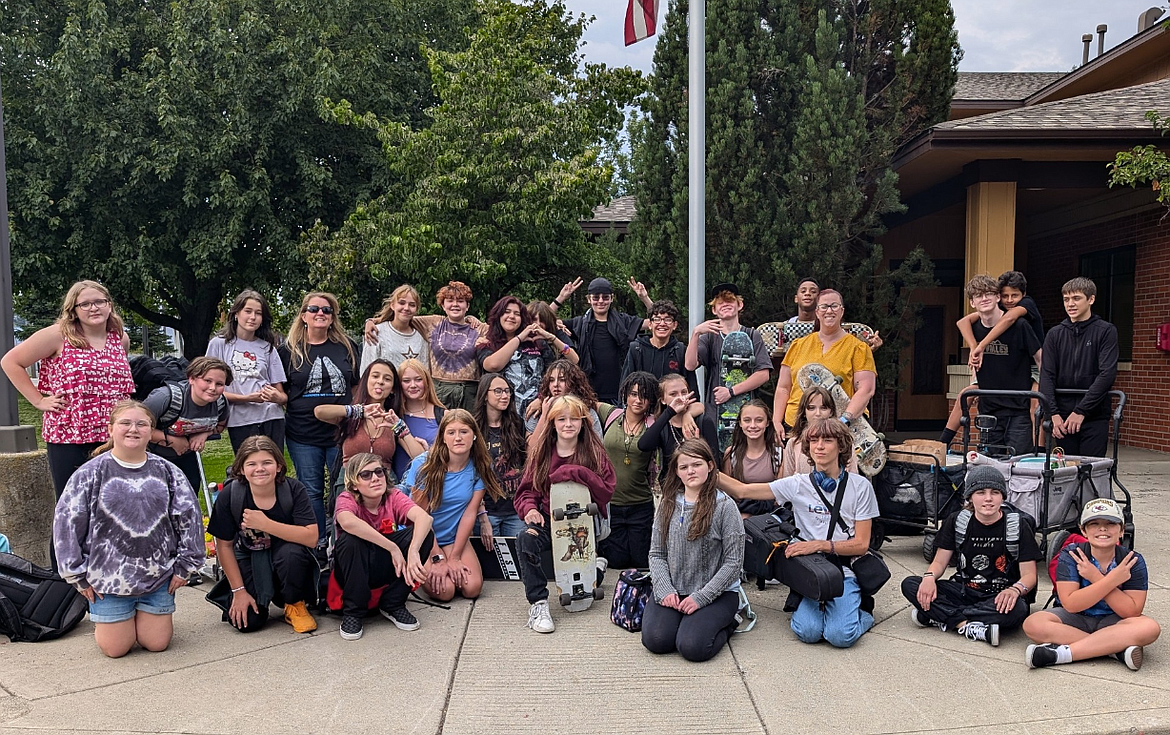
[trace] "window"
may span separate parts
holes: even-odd
[[[1136,245],[1082,255],[1080,261],[1080,275],[1092,279],[1096,285],[1098,291],[1092,311],[1111,323],[1118,329],[1119,361],[1131,361],[1133,352],[1134,284],[1136,265]]]

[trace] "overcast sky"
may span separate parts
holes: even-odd
[[[960,71],[1066,71],[1081,63],[1082,53],[1081,35],[1087,33],[1094,34],[1091,57],[1096,55],[1096,25],[1103,23],[1109,26],[1105,46],[1107,51],[1136,33],[1138,14],[1160,3],[1155,0],[1064,0],[1058,4],[1036,0],[953,0],[960,43],[964,51]],[[655,39],[648,39],[628,48],[623,46],[624,13],[629,0],[565,0],[571,11],[595,15],[598,19],[586,30],[584,54],[587,60],[614,66],[628,65],[646,71],[651,70]],[[659,23],[660,29],[668,0],[660,0]]]

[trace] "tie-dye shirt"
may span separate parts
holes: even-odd
[[[149,455],[141,467],[125,467],[107,451],[82,465],[69,480],[56,508],[52,533],[60,576],[79,589],[90,587],[104,595],[134,596],[154,592],[174,575],[185,578],[204,564],[205,556],[201,515],[194,492],[180,469],[160,457]]]

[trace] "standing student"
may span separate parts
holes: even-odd
[[[611,535],[598,543],[598,555],[606,559],[607,565],[620,569],[633,567],[643,569],[648,568],[654,512],[653,488],[657,482],[657,450],[642,451],[637,442],[654,420],[653,409],[658,403],[658,382],[652,374],[641,370],[627,375],[620,386],[624,408],[616,408],[606,417],[603,442],[617,478],[610,508]]]
[[[705,413],[693,417],[690,411],[698,412],[697,403],[684,378],[676,374],[668,374],[659,381],[659,391],[661,408],[654,422],[638,440],[638,449],[643,452],[661,451],[662,458],[669,458],[685,438],[700,437],[710,445],[713,454],[718,453],[718,439],[714,421]],[[685,423],[689,418],[696,422],[698,431],[688,430]],[[664,460],[660,474],[660,481],[665,481],[668,472]]]
[[[548,366],[538,392],[538,400],[531,403],[526,413],[526,430],[532,435],[538,431],[539,424],[544,421],[543,413],[545,405],[555,398],[564,395],[573,395],[583,401],[588,409],[592,426],[596,434],[600,437],[602,433],[602,427],[598,411],[600,405],[593,388],[583,370],[566,359],[560,359]]]
[[[715,458],[706,442],[688,438],[672,455],[661,504],[655,517],[650,557],[653,597],[647,603],[643,619],[642,644],[651,652],[661,654],[677,651],[688,661],[707,661],[721,650],[736,627],[745,537],[743,523],[734,500],[718,491]]]
[[[649,326],[647,320],[612,309],[613,289],[611,281],[599,276],[590,282],[587,290],[590,309],[587,313],[565,320],[565,324],[576,340],[581,365],[600,401],[617,404],[622,370],[630,344],[637,338],[639,332]],[[563,286],[558,296],[551,303],[552,309],[557,310],[584,283],[580,277]],[[631,277],[628,284],[647,309],[652,305],[645,286]]]
[[[58,574],[86,597],[98,647],[111,659],[126,655],[136,643],[149,651],[163,651],[169,646],[173,633],[174,593],[205,561],[201,516],[195,494],[180,470],[171,463],[147,452],[154,415],[139,402],[124,400],[114,405],[110,414],[109,441],[98,448],[99,454],[81,466],[70,478],[55,508],[53,534]]]
[[[551,334],[555,334],[564,346],[568,347],[567,351],[562,348],[562,359],[568,360],[575,365],[579,364],[580,358],[571,335],[562,327],[558,325],[556,313],[546,301],[534,300],[528,304],[527,309],[534,322],[539,323],[542,328]]]
[[[546,367],[571,349],[557,336],[532,319],[526,307],[515,296],[504,296],[489,311],[487,336],[478,344],[477,359],[484,372],[501,372],[515,390],[513,409],[521,416],[536,398]]]
[[[152,431],[150,450],[180,467],[193,488],[200,488],[202,477],[198,455],[210,437],[223,431],[229,422],[230,407],[223,395],[225,388],[233,382],[231,368],[223,361],[214,357],[203,356],[191,361],[186,370],[187,380],[173,386],[165,385],[152,391],[143,402],[154,416],[156,428]]]
[[[859,584],[850,564],[852,558],[868,553],[873,520],[879,516],[875,493],[869,479],[843,470],[852,451],[852,436],[845,424],[836,420],[824,420],[810,425],[802,438],[803,451],[812,458],[815,468],[811,474],[787,477],[768,483],[744,484],[725,474],[719,476],[719,487],[737,498],[773,499],[780,504],[791,502],[802,540],[789,543],[785,548],[786,558],[822,552],[840,566],[844,575],[844,590],[840,596],[825,602],[802,598],[790,621],[791,628],[800,640],[807,643],[826,641],[838,648],[849,648],[873,625],[872,598],[864,606]],[[839,507],[838,523],[831,523],[834,505]]]
[[[517,537],[520,553],[519,564],[527,601],[530,606],[527,626],[537,633],[552,633],[555,629],[548,606],[548,582],[540,562],[542,553],[552,547],[549,526],[551,484],[568,479],[583,484],[589,489],[591,500],[597,504],[603,514],[614,492],[616,475],[599,435],[586,427],[588,411],[584,403],[574,395],[563,395],[551,401],[546,418],[535,435],[528,453],[523,479],[514,501],[517,514],[528,524],[526,530]]]
[[[685,353],[685,366],[687,370],[697,370],[701,365],[707,370],[705,400],[706,416],[717,424],[721,406],[736,396],[749,395],[767,381],[772,367],[768,351],[758,331],[740,324],[739,316],[745,306],[737,285],[722,282],[711,289],[709,305],[715,318],[700,323],[693,331]],[[724,341],[729,334],[738,331],[745,332],[751,340],[754,360],[743,369],[749,375],[744,381],[729,388],[725,386],[721,375]]]
[[[820,291],[819,283],[814,278],[804,278],[798,284],[793,300],[797,307],[797,314],[787,320],[791,323],[808,323],[817,321],[817,302]]]
[[[446,407],[473,410],[480,372],[476,349],[477,341],[486,335],[487,326],[467,314],[474,294],[467,285],[459,281],[451,281],[438,291],[436,298],[445,315],[417,316],[411,322],[428,341],[430,359],[429,368],[439,400]]]
[[[428,550],[431,563],[423,587],[430,596],[441,601],[452,600],[456,593],[471,600],[479,595],[483,585],[482,569],[474,550],[469,543],[485,494],[497,499],[502,495],[485,442],[472,415],[463,409],[451,409],[444,414],[434,445],[412,461],[399,488],[433,518],[435,545]]]
[[[303,297],[298,316],[290,328],[287,341],[279,350],[288,380],[285,387],[287,392],[286,445],[298,479],[305,485],[318,520],[319,546],[324,539],[325,523],[324,486],[328,471],[340,460],[334,426],[317,418],[314,410],[321,405],[350,403],[352,388],[357,382],[357,347],[338,324],[339,304],[333,293],[311,292]]]
[[[519,415],[512,407],[514,392],[510,382],[499,373],[486,373],[481,379],[476,401],[475,419],[485,440],[502,493],[499,498],[485,496],[483,509],[487,513],[479,515],[481,534],[490,547],[490,539],[494,536],[516,536],[525,530],[525,523],[517,516],[513,501],[521,479],[527,447],[524,425]]]
[[[399,370],[402,398],[400,417],[404,420],[410,433],[425,449],[434,445],[440,423],[445,411],[436,394],[433,382],[430,375],[422,363],[412,358],[403,362]],[[396,479],[403,477],[412,459],[418,456],[407,451],[406,446],[400,443],[394,455],[393,468]]]
[[[399,415],[402,401],[401,392],[397,387],[397,374],[391,362],[378,358],[370,363],[364,371],[355,392],[353,404],[345,405],[326,404],[314,408],[314,414],[319,420],[338,425],[338,437],[341,453],[341,464],[360,453],[373,453],[380,457],[391,467],[399,445],[410,458],[425,451],[424,445],[411,435],[409,426]]]
[[[39,330],[0,358],[0,365],[11,383],[31,405],[43,414],[42,435],[46,444],[48,465],[57,497],[61,495],[69,478],[109,436],[110,411],[118,401],[128,398],[135,388],[126,352],[129,342],[108,290],[96,281],[83,280],[72,284],[64,298],[55,324]],[[26,370],[40,361],[39,383],[34,386]]]
[[[429,347],[426,338],[413,326],[412,321],[418,312],[420,300],[418,291],[408,283],[398,287],[386,298],[378,315],[373,319],[366,319],[360,370],[364,371],[375,359],[386,359],[398,369],[406,359],[417,359],[426,365],[429,360]]]
[[[270,602],[284,608],[284,621],[299,634],[315,631],[318,625],[306,605],[316,601],[315,582],[318,570],[312,551],[317,539],[316,517],[303,484],[287,475],[284,453],[267,436],[255,435],[244,440],[236,454],[231,470],[232,477],[217,497],[207,529],[216,540],[216,553],[230,591],[230,601],[221,618],[242,632],[258,631],[268,620]],[[233,506],[241,508],[240,518],[234,516]]]
[[[722,471],[742,482],[749,483],[758,482],[767,483],[780,478],[784,452],[776,437],[767,405],[758,399],[753,399],[741,407],[730,445],[722,457]],[[771,512],[776,507],[772,500],[738,500],[736,504],[744,518]]]
[[[334,555],[334,572],[342,589],[342,622],[339,633],[344,640],[359,640],[363,633],[363,617],[367,614],[372,590],[385,587],[378,601],[379,612],[400,630],[413,631],[420,627],[419,620],[404,606],[412,587],[425,583],[427,578],[427,554],[433,546],[432,518],[409,498],[388,482],[387,472],[381,458],[368,453],[358,453],[346,463],[344,473],[344,490],[337,499],[335,514],[338,531]]]
[[[678,309],[671,301],[661,300],[653,303],[649,310],[650,335],[641,335],[631,344],[622,373],[623,381],[630,374],[637,371],[647,371],[657,380],[670,373],[681,374],[686,378],[691,390],[698,395],[698,388],[694,372],[685,368],[686,346],[674,337],[674,333],[678,326],[680,315]]]
[[[279,339],[272,327],[272,315],[267,301],[256,291],[248,289],[238,294],[229,310],[223,330],[209,342],[206,354],[221,360],[231,367],[232,383],[225,387],[224,395],[231,407],[227,428],[233,451],[237,453],[245,438],[256,435],[268,436],[283,451],[285,435],[285,419],[283,406],[288,400],[283,388],[286,377],[278,351]]]
[[[1067,281],[1062,288],[1064,307],[1068,318],[1048,331],[1044,343],[1044,359],[1041,366],[1040,390],[1057,409],[1057,415],[1052,417],[1053,436],[1069,455],[1104,456],[1108,447],[1108,432],[1111,404],[1108,392],[1112,388],[1117,372],[1118,344],[1116,327],[1091,312],[1097,290],[1093,281],[1082,276]],[[1088,389],[1084,394],[1057,394],[1056,389]]]

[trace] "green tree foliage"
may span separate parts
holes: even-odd
[[[754,0],[707,0],[707,183],[706,264],[708,284],[734,280],[744,292],[748,324],[789,316],[797,280],[809,274],[843,292],[851,318],[881,329],[889,345],[876,355],[892,369],[881,371],[888,381],[895,376],[899,334],[912,330],[915,315],[905,298],[914,287],[933,283],[929,259],[918,250],[895,272],[877,274],[883,253],[874,239],[883,232],[882,217],[902,209],[890,161],[897,149],[926,127],[946,118],[960,54],[948,0]],[[687,286],[687,1],[673,0],[657,47],[644,121],[632,130],[638,217],[632,227],[636,271],[683,304]]]
[[[1170,187],[1165,184],[1170,178],[1170,159],[1164,151],[1153,145],[1136,146],[1131,150],[1117,153],[1114,161],[1109,164],[1110,176],[1110,187],[1118,185],[1135,187],[1148,184],[1157,195],[1157,200],[1170,209]],[[1155,111],[1149,111],[1145,116],[1152,124],[1155,130],[1164,136],[1170,133],[1170,117],[1163,117]]]
[[[475,292],[474,310],[482,314],[491,298],[505,293],[550,298],[567,278],[591,272],[613,273],[618,266],[605,248],[592,248],[577,222],[590,216],[592,207],[608,200],[613,168],[598,163],[602,145],[615,139],[623,123],[623,109],[644,89],[639,71],[583,63],[578,52],[586,18],[572,16],[561,2],[538,0],[524,4],[485,0],[481,10],[483,25],[472,33],[465,50],[451,52],[429,47],[425,51],[438,101],[424,113],[431,124],[420,130],[366,111],[346,100],[333,107],[338,118],[355,128],[374,131],[381,140],[392,182],[382,195],[358,207],[339,230],[329,232],[322,226],[303,245],[314,276],[352,304],[372,314],[385,293],[399,283],[412,282],[423,295],[424,306],[434,306],[430,296],[451,279],[465,281]]]
[[[197,2],[143,3],[138,0],[0,0],[0,67],[4,72],[9,178],[13,215],[13,268],[17,289],[35,295],[59,293],[77,278],[97,278],[109,285],[121,307],[183,334],[187,356],[202,354],[223,300],[247,286],[296,299],[307,284],[307,268],[293,244],[315,221],[338,226],[357,201],[388,185],[380,143],[370,131],[322,118],[322,98],[344,96],[359,108],[409,127],[426,123],[420,112],[431,100],[430,77],[420,51],[421,41],[443,49],[462,40],[461,28],[476,21],[473,0],[206,0]]]

